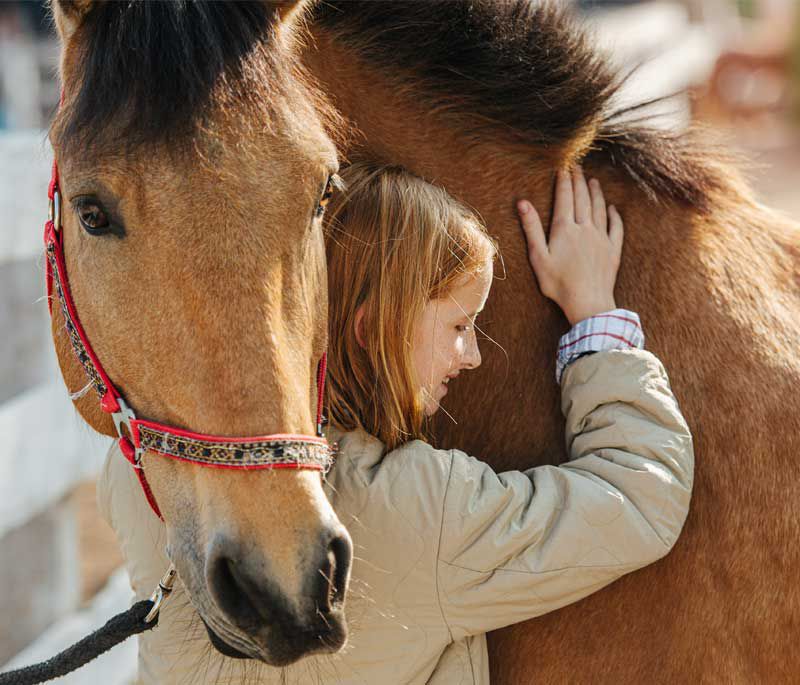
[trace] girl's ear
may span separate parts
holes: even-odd
[[[357,308],[354,319],[354,331],[357,342],[362,349],[366,348],[363,330],[363,320],[365,312],[365,304],[362,304]]]

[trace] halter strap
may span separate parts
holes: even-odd
[[[327,470],[332,462],[331,451],[323,435],[323,406],[326,371],[326,353],[319,361],[317,372],[317,399],[316,436],[281,434],[246,437],[231,437],[202,434],[143,419],[137,418],[107,374],[90,344],[80,320],[69,287],[63,245],[58,168],[54,159],[48,194],[50,203],[49,215],[44,227],[48,305],[52,316],[53,294],[58,298],[71,346],[91,385],[97,394],[103,411],[112,415],[123,455],[134,467],[147,500],[156,516],[163,518],[146,478],[141,460],[145,451],[153,451],[164,456],[206,467],[233,469],[277,469],[281,468]]]

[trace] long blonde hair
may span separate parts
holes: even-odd
[[[346,189],[332,198],[326,218],[329,285],[329,416],[333,424],[348,431],[360,427],[381,440],[390,450],[409,439],[425,439],[423,402],[415,384],[411,345],[416,324],[429,300],[442,299],[465,277],[479,272],[496,253],[496,247],[476,215],[439,188],[398,167],[357,163],[340,172]],[[357,311],[363,306],[360,334],[363,347],[356,335]]]

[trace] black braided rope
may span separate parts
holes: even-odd
[[[0,685],[34,685],[54,679],[78,669],[131,636],[151,629],[158,624],[158,615],[149,623],[145,623],[144,619],[153,607],[153,603],[150,599],[137,602],[128,610],[111,618],[104,626],[57,655],[41,663],[0,674]]]

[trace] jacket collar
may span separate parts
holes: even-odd
[[[334,448],[335,457],[334,468],[344,467],[349,471],[359,471],[366,482],[372,479],[366,473],[377,466],[385,455],[385,445],[379,439],[360,428],[350,431],[344,431],[334,426],[329,426],[327,432],[328,441]]]

